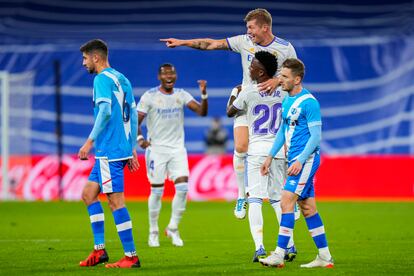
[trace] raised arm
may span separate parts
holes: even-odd
[[[207,99],[208,97],[206,89],[207,83],[207,81],[203,80],[198,80],[199,87],[201,94],[201,104],[194,100],[192,100],[187,104],[188,108],[199,115],[203,117],[207,115],[208,109],[208,103]]]
[[[228,50],[230,49],[226,39],[221,39],[217,40],[208,38],[192,39],[184,40],[172,38],[167,38],[165,39],[160,39],[160,41],[165,42],[167,47],[172,48],[183,46],[189,47],[194,49],[205,50]]]

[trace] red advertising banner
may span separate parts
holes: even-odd
[[[414,200],[414,175],[409,173],[414,166],[414,158],[409,156],[329,157],[325,156],[322,160],[321,165],[315,180],[315,189],[317,198],[342,199],[359,199]],[[10,183],[9,192],[12,198],[27,200],[54,200],[59,198],[59,188],[58,161],[57,156],[16,156],[11,158],[9,174]],[[234,200],[238,194],[232,164],[232,155],[219,156],[211,155],[189,155],[190,176],[189,181],[189,200]],[[82,188],[86,182],[90,171],[94,163],[94,159],[83,161],[78,160],[75,155],[65,155],[62,160],[62,184],[61,193],[64,200],[80,200]],[[144,156],[138,156],[141,167],[139,171],[134,173],[125,172],[125,196],[130,199],[144,199],[148,197],[150,188],[146,175]],[[174,193],[173,184],[167,180],[164,197],[172,197]]]

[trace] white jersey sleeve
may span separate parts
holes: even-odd
[[[240,111],[247,111],[247,102],[246,100],[248,91],[247,91],[244,89],[239,93],[237,97],[233,102],[233,106]]]
[[[290,43],[289,42],[288,53],[287,58],[297,58],[297,55],[295,50],[292,44]]]
[[[143,113],[147,114],[148,113],[150,108],[150,103],[151,105],[148,95],[149,95],[146,91],[141,97],[137,107],[137,111]]]
[[[226,38],[226,40],[230,50],[235,51],[233,52],[241,53],[244,43],[245,45],[246,35],[238,35],[232,37]]]
[[[182,90],[183,95],[182,93],[182,95],[184,102],[185,105],[187,105],[192,101],[196,101],[192,95],[188,92],[184,90]]]

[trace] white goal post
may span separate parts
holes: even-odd
[[[9,165],[9,98],[10,90],[9,73],[6,71],[0,71],[0,76],[1,104],[1,159],[2,176],[1,195],[0,194],[1,199],[6,200],[9,198],[9,179],[8,175]]]

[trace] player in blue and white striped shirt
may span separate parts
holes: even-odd
[[[288,152],[288,177],[282,193],[281,203],[282,213],[277,246],[275,251],[269,257],[259,260],[262,264],[277,267],[283,267],[285,251],[289,240],[293,232],[295,222],[294,215],[294,205],[298,202],[307,224],[310,233],[319,251],[315,261],[300,266],[305,268],[320,267],[333,267],[334,265],[328,246],[323,223],[316,207],[313,180],[320,163],[319,146],[321,135],[321,116],[319,103],[309,91],[302,87],[302,82],[305,70],[303,63],[297,59],[287,59],[282,65],[280,77],[282,89],[288,92],[289,96],[285,98],[282,104],[282,125],[277,134],[272,148],[260,170],[263,175],[267,174],[273,158],[282,146],[286,143]]]
[[[126,256],[116,263],[106,265],[106,267],[118,267],[122,268],[139,267],[140,262],[137,256],[132,233],[132,223],[127,209],[124,203],[124,168],[127,164],[131,171],[137,170],[139,166],[134,148],[136,143],[137,129],[137,118],[136,105],[129,80],[121,73],[110,67],[108,60],[108,48],[102,40],[94,39],[81,46],[80,50],[83,55],[83,65],[91,74],[95,73],[93,95],[95,122],[92,130],[87,140],[78,153],[80,160],[87,160],[89,152],[95,143],[96,161],[82,193],[82,198],[87,207],[90,218],[94,240],[94,250],[85,260],[80,262],[80,266],[94,266],[100,263],[107,262],[109,258],[105,249],[104,234],[104,213],[98,197],[101,191],[107,195],[109,205],[112,211],[117,230]]]

